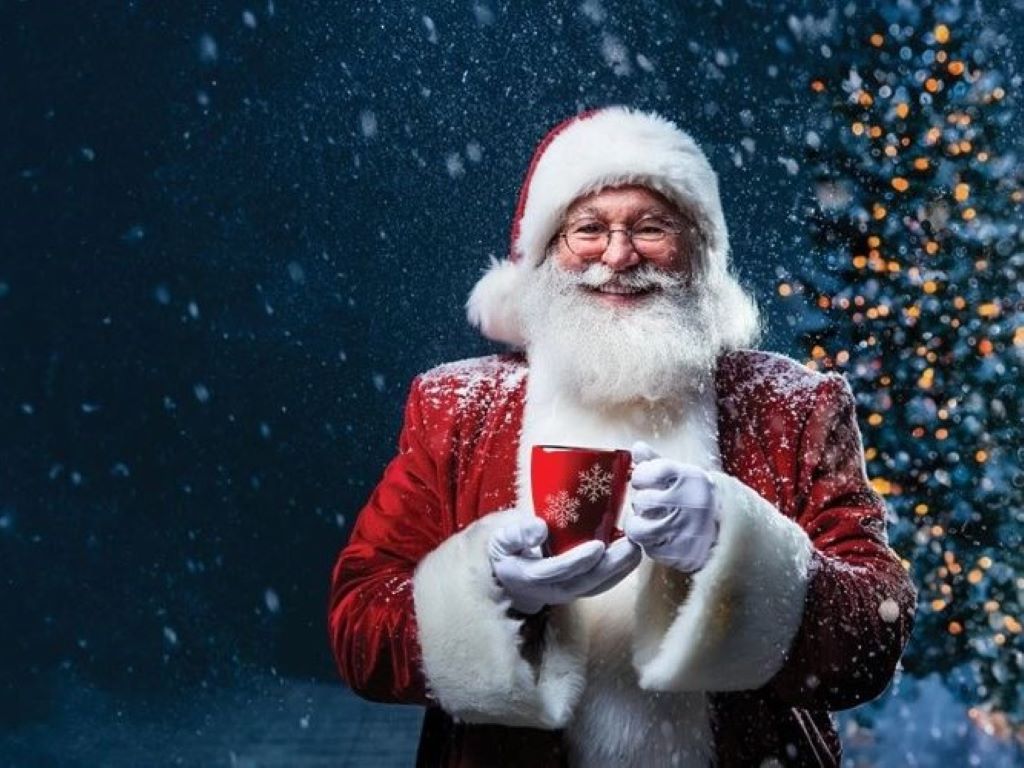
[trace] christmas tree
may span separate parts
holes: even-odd
[[[777,288],[791,303],[808,367],[845,373],[856,393],[869,475],[890,509],[889,537],[919,587],[920,603],[914,635],[902,664],[911,675],[940,672],[979,713],[1000,711],[1019,723],[1024,717],[1024,615],[1024,448],[1022,418],[1024,350],[1024,235],[1022,231],[1022,175],[1012,147],[1013,93],[1021,83],[1002,71],[1007,41],[990,19],[954,3],[913,6],[902,3],[844,18],[830,55],[808,83],[817,107],[803,140],[815,190],[807,214],[816,255],[803,274],[785,277]]]

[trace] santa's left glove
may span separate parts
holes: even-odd
[[[524,514],[520,518],[496,531],[489,540],[488,551],[494,577],[511,600],[513,609],[524,614],[535,614],[546,606],[560,605],[601,593],[615,585],[640,563],[641,549],[624,537],[607,546],[600,541],[591,541],[580,544],[557,556],[543,557],[540,548],[548,535],[547,523],[538,517]]]
[[[632,496],[632,514],[628,515],[623,528],[627,537],[641,547],[647,556],[656,561],[687,573],[700,570],[706,564],[718,534],[718,524],[714,494],[714,484],[710,475],[697,467],[661,457],[647,443],[637,442],[632,448],[634,467],[631,478]]]

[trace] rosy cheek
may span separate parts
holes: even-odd
[[[557,266],[564,270],[571,271],[581,271],[587,267],[587,261],[572,253],[563,246],[555,252],[554,259]]]
[[[670,271],[682,271],[686,269],[689,262],[686,253],[680,249],[673,249],[664,255],[649,260],[656,266],[662,269]]]
[[[683,269],[686,262],[685,257],[680,253],[674,253],[665,258],[665,262],[663,268],[675,271],[680,271]]]

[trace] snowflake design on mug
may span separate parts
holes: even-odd
[[[557,528],[565,528],[579,519],[579,501],[564,490],[553,494],[549,494],[545,500],[545,518]]]
[[[579,471],[579,493],[593,503],[603,498],[610,496],[612,492],[612,484],[613,476],[612,472],[604,470],[600,465],[595,463],[590,469]]]

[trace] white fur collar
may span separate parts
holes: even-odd
[[[666,755],[673,755],[674,766],[709,765],[715,752],[706,695],[700,692],[670,693],[640,689],[632,661],[636,619],[637,596],[651,574],[651,562],[645,559],[639,568],[608,592],[576,603],[573,608],[585,628],[590,649],[585,692],[565,733],[574,766],[602,765],[623,768],[663,764]],[[603,413],[583,407],[560,392],[544,371],[530,367],[517,463],[518,508],[533,512],[530,490],[530,453],[534,444],[578,445],[601,448],[629,448],[635,440],[645,440],[662,455],[715,471],[721,467],[717,436],[717,410],[714,387],[710,380],[671,409]],[[630,508],[628,493],[622,515]]]

